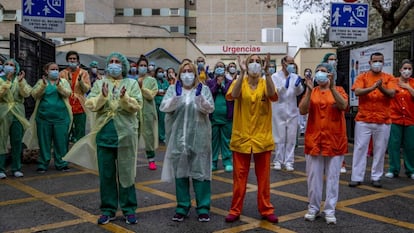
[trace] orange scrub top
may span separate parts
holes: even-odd
[[[368,123],[387,124],[391,124],[390,111],[390,103],[392,98],[386,96],[378,89],[376,89],[365,95],[358,96],[359,105],[358,108],[358,112],[356,116],[355,121],[360,121]],[[396,89],[395,83],[391,82],[394,78],[392,75],[383,72],[379,75],[374,75],[373,71],[368,71],[359,75],[356,80],[352,87],[352,91],[358,88],[367,88],[373,86],[378,80],[382,78],[383,82],[383,87],[390,89]]]
[[[391,119],[393,124],[397,124],[405,126],[409,126],[414,125],[414,98],[408,90],[398,86],[399,78],[396,78],[392,80],[396,87],[396,92],[395,96],[391,101]],[[408,84],[414,89],[414,79],[409,77]]]
[[[271,101],[277,101],[278,97],[276,93],[273,97],[266,97],[266,80],[261,78],[260,78],[256,89],[252,90],[249,85],[247,77],[245,77],[242,82],[241,93],[239,97],[234,100],[234,110],[232,134],[230,144],[230,150],[246,154],[270,151],[274,149],[274,144],[271,125],[272,123],[272,116]],[[233,100],[231,93],[237,81],[234,81],[230,87],[226,95],[226,99],[230,101]]]
[[[344,114],[344,110],[340,110],[336,107],[335,100],[330,90],[321,90],[319,86],[313,89],[311,94],[307,125],[305,136],[305,154],[314,155],[330,156],[343,155],[348,152],[348,144],[346,132],[346,123]],[[348,100],[348,96],[342,87],[335,86],[335,88],[346,101]]]

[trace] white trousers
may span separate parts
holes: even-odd
[[[383,175],[384,165],[384,159],[388,143],[390,132],[390,124],[380,124],[360,122],[358,120],[355,125],[354,146],[352,168],[351,182],[352,181],[362,182],[364,179],[366,169],[367,159],[367,154],[371,135],[373,140],[373,160],[371,170],[371,180],[374,181],[380,180],[381,176]]]
[[[298,122],[299,129],[299,133],[301,134],[305,133],[306,129],[307,120],[308,114],[304,115],[299,115]]]
[[[276,127],[275,144],[276,149],[275,152],[275,156],[273,162],[278,162],[282,164],[289,165],[293,166],[294,162],[294,152],[296,144],[296,139],[298,127],[298,117],[294,117],[287,122],[281,123],[279,122]]]
[[[317,156],[305,155],[306,161],[307,184],[308,186],[308,198],[309,200],[308,211],[315,213],[320,211],[322,197],[324,178],[324,173],[326,177],[326,192],[325,194],[326,198],[324,206],[324,211],[326,215],[334,215],[336,206],[338,200],[339,184],[340,170],[344,157],[343,155],[333,156]]]

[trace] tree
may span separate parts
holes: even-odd
[[[381,31],[382,36],[386,36],[394,33],[397,28],[404,19],[407,14],[414,8],[414,0],[379,0],[365,1],[360,0],[360,2],[368,2],[379,14],[382,20],[382,26],[381,24],[382,33]],[[298,17],[305,12],[318,13],[325,12],[329,12],[330,5],[326,3],[333,2],[330,0],[288,0],[284,1],[278,0],[259,0],[259,2],[263,2],[269,7],[273,7],[280,6],[283,2],[291,7],[296,10]]]

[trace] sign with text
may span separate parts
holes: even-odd
[[[354,41],[356,42],[365,41],[368,39],[368,30],[369,8],[368,4],[350,3],[331,3],[331,14],[329,34],[329,41]]]
[[[65,0],[22,0],[22,25],[27,28],[33,31],[38,32],[44,32],[65,33]]]

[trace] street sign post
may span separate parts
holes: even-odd
[[[368,39],[368,28],[369,12],[369,8],[368,4],[348,3],[331,3],[331,15],[329,35],[329,41],[354,41],[356,42],[365,41]]]
[[[38,32],[44,32],[65,33],[65,0],[22,0],[22,25],[27,28],[33,31]]]

